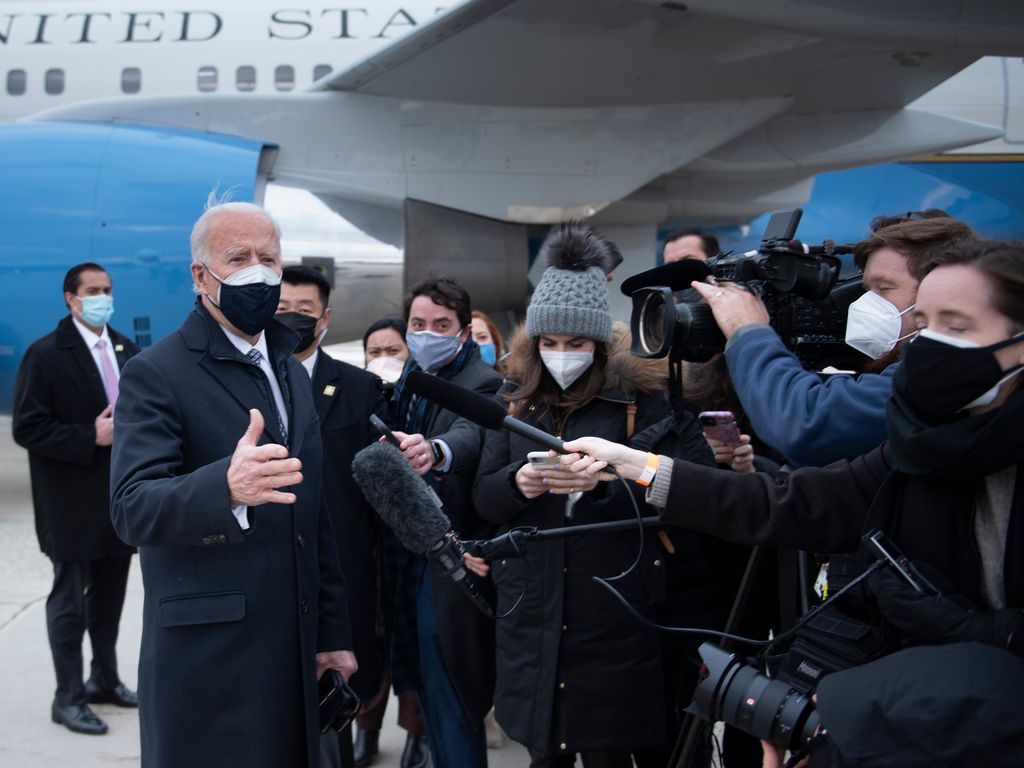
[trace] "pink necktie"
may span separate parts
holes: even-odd
[[[113,406],[116,402],[119,392],[118,379],[106,350],[107,344],[102,338],[95,344],[100,353],[100,365],[109,404]]]

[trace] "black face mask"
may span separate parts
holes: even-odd
[[[1024,333],[984,347],[961,347],[949,342],[923,335],[905,346],[900,367],[894,377],[893,383],[894,391],[923,414],[938,420],[949,419],[987,393],[1015,369],[1003,371],[993,352],[1024,340]]]
[[[277,321],[299,334],[300,338],[295,352],[300,352],[306,350],[315,342],[316,336],[315,328],[320,318],[294,312],[286,312],[275,315]]]
[[[217,302],[207,293],[214,305],[218,307],[228,321],[245,334],[252,336],[257,334],[264,329],[276,312],[280,296],[280,283],[271,285],[265,282],[256,282],[240,285],[229,282],[238,275],[255,267],[248,267],[230,276],[226,282],[213,273],[207,266],[206,270],[220,285]]]

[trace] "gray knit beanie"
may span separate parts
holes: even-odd
[[[526,314],[526,332],[531,339],[543,334],[568,334],[610,343],[612,339],[612,319],[609,308],[605,266],[611,263],[612,251],[610,244],[589,227],[572,222],[553,228],[542,245],[538,256],[549,265],[534,292]]]

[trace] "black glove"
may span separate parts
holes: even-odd
[[[1020,612],[1014,609],[982,610],[974,606],[965,598],[957,593],[941,594],[924,594],[907,585],[891,568],[883,568],[868,579],[868,588],[875,596],[879,607],[885,618],[898,628],[909,638],[921,644],[944,644],[960,642],[978,642],[1013,650],[1019,654],[1022,637],[1014,637],[1021,617]]]

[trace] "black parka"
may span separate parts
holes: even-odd
[[[511,737],[538,754],[643,749],[662,745],[666,740],[660,637],[635,619],[592,576],[613,577],[628,569],[641,551],[639,562],[628,576],[612,583],[639,612],[654,619],[654,606],[665,594],[665,554],[653,532],[648,531],[642,545],[637,531],[591,534],[531,544],[524,558],[493,561],[492,574],[498,595],[496,717]],[[474,490],[474,502],[478,513],[501,525],[500,533],[518,526],[554,527],[630,518],[636,514],[628,495],[633,494],[643,515],[654,513],[643,501],[643,489],[636,484],[602,483],[578,500],[571,521],[565,518],[566,496],[547,495],[528,501],[515,486],[515,476],[530,451],[543,449],[525,438],[503,431],[487,432]],[[604,388],[598,396],[569,414],[559,430],[548,413],[530,409],[522,419],[567,439],[588,435],[626,442],[628,404],[636,403],[635,432],[637,436],[669,417],[663,361],[646,362],[628,355],[628,340],[620,331],[609,355]],[[511,380],[523,364],[532,341],[521,336],[514,341],[508,365]]]

